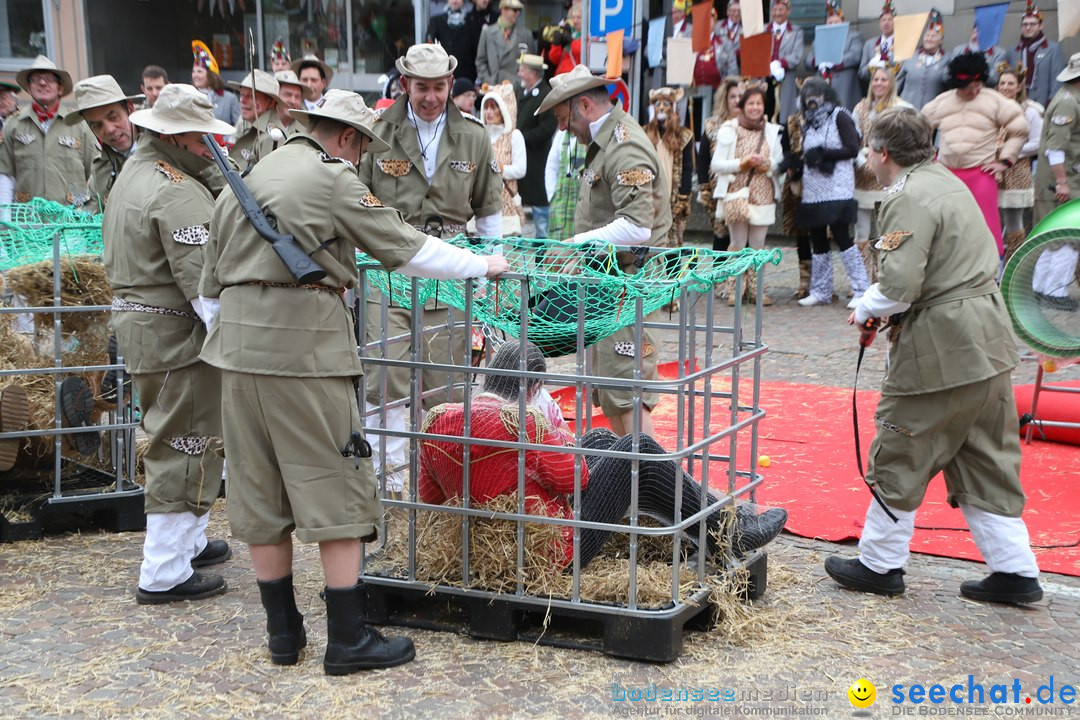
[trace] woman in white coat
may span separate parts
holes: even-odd
[[[716,218],[726,223],[730,232],[730,251],[738,251],[748,246],[755,249],[763,248],[768,228],[774,223],[776,204],[780,196],[780,185],[777,169],[783,158],[780,137],[782,126],[765,121],[765,92],[756,86],[747,89],[739,101],[740,115],[724,123],[717,132],[716,145],[710,169],[715,177]],[[734,287],[735,281],[734,277],[724,283],[729,306],[735,304]],[[752,300],[756,295],[756,273],[750,272],[746,295]],[[769,306],[773,302],[765,295],[762,303]]]

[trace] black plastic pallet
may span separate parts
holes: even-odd
[[[366,620],[378,625],[393,625],[462,634],[478,639],[501,641],[525,641],[549,646],[598,651],[611,656],[649,662],[672,662],[682,653],[684,629],[707,630],[723,620],[708,600],[708,591],[699,592],[686,603],[664,609],[631,611],[612,605],[610,612],[586,606],[539,605],[512,595],[483,593],[445,586],[429,586],[378,575],[363,575],[366,592]],[[747,559],[750,581],[745,594],[747,599],[758,599],[765,591],[767,583],[767,555],[759,552]]]
[[[52,471],[43,473],[20,471],[5,473],[2,486],[4,507],[11,513],[26,516],[26,520],[12,520],[5,514],[0,514],[0,543],[37,539],[52,531],[67,531],[92,527],[115,532],[145,530],[144,496],[142,487],[129,481],[124,483],[123,492],[114,493],[116,478],[101,470],[70,462],[62,468],[61,485],[64,501],[57,501],[48,490],[52,485]]]

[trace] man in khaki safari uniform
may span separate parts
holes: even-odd
[[[480,257],[417,231],[375,197],[357,176],[356,165],[365,149],[386,151],[370,125],[375,118],[358,94],[329,89],[318,109],[291,111],[308,128],[259,163],[245,180],[259,206],[276,216],[279,231],[292,235],[301,248],[328,273],[318,284],[298,285],[271,247],[248,223],[231,189],[222,193],[215,207],[200,294],[221,306],[201,354],[203,360],[222,370],[224,436],[229,487],[228,515],[234,536],[248,543],[267,620],[271,658],[275,664],[295,664],[307,638],[293,595],[292,532],[303,543],[318,543],[325,576],[328,634],[324,670],[334,676],[411,661],[415,652],[408,638],[386,638],[363,622],[363,586],[358,584],[362,541],[374,541],[380,510],[368,443],[364,438],[354,384],[362,374],[350,310],[342,299],[346,289],[357,288],[356,249],[366,252],[389,268],[414,276],[442,279],[493,276],[507,267],[503,257]]]
[[[227,82],[228,87],[238,92],[240,100],[241,119],[237,126],[231,154],[243,171],[247,171],[264,158],[276,147],[272,134],[284,138],[284,132],[280,129],[277,117],[277,108],[280,103],[279,93],[280,89],[279,83],[271,74],[256,68],[244,78],[242,82]]]
[[[612,104],[606,89],[607,80],[595,76],[582,64],[552,80],[553,89],[537,110],[537,114],[553,109],[560,129],[568,131],[587,147],[575,217],[576,234],[569,242],[595,241],[620,247],[663,246],[672,223],[670,199],[665,192],[660,163],[653,145],[639,124],[619,107]],[[633,326],[620,330],[594,345],[594,374],[602,377],[633,378],[637,356],[641,356],[643,380],[657,380],[657,347],[649,332],[644,332],[642,347],[636,346]],[[633,431],[633,389],[596,389],[595,399],[617,434],[624,435]],[[654,434],[650,411],[658,400],[656,393],[643,393],[640,432]],[[621,251],[616,257],[623,272],[634,273],[636,254]]]
[[[32,103],[4,124],[4,141],[0,146],[0,203],[27,202],[34,197],[40,197],[67,205],[82,205],[89,196],[88,184],[92,164],[98,153],[96,138],[84,124],[69,126],[63,122],[64,112],[60,105],[60,98],[72,93],[72,79],[66,71],[58,68],[46,57],[38,55],[32,66],[19,72],[16,79],[18,84],[31,95]]]
[[[930,479],[943,470],[950,505],[959,507],[992,574],[982,580],[962,582],[961,595],[976,600],[1026,604],[1042,598],[1037,566],[1021,514],[1026,500],[1019,481],[1020,454],[1018,421],[1010,374],[1018,361],[1003,301],[995,280],[999,265],[996,243],[967,187],[942,165],[933,162],[932,130],[925,116],[910,108],[895,108],[879,115],[869,133],[869,163],[879,182],[888,189],[879,214],[880,279],[863,295],[848,322],[862,327],[871,318],[892,317],[888,369],[876,413],[877,431],[870,449],[867,481],[878,495],[869,503],[858,558],[827,557],[824,568],[843,587],[887,596],[905,592],[903,576],[916,515]]]
[[[130,119],[136,103],[145,99],[142,95],[126,96],[112,75],[98,75],[79,82],[74,87],[76,103],[75,110],[64,117],[63,122],[70,126],[80,125],[84,120],[97,139],[101,147],[100,156],[93,161],[90,185],[90,203],[95,212],[103,212],[108,196],[125,162],[134,153],[138,133]]]
[[[279,82],[279,102],[277,108],[277,124],[284,132],[286,139],[293,136],[305,132],[302,124],[293,118],[289,111],[293,109],[305,109],[304,100],[311,98],[311,91],[309,87],[301,83],[292,70],[283,70],[275,73],[274,78]],[[273,145],[274,149],[284,144],[284,140],[276,140]]]
[[[206,541],[205,532],[210,509],[219,493],[222,475],[220,373],[198,359],[206,334],[198,288],[213,202],[212,193],[198,178],[207,174],[212,159],[200,140],[203,133],[232,134],[233,127],[214,118],[213,107],[204,94],[186,83],[166,85],[153,108],[134,112],[129,120],[144,131],[134,156],[128,160],[109,197],[101,230],[107,239],[103,256],[107,278],[114,292],[112,325],[136,389],[142,411],[142,426],[151,441],[145,455],[147,531],[136,601],[144,605],[208,597],[226,592],[226,583],[220,575],[195,572],[191,568],[224,562],[232,553],[224,540]]]
[[[464,233],[467,221],[475,215],[478,236],[502,237],[502,181],[486,130],[474,119],[465,117],[449,99],[457,60],[438,45],[424,44],[411,47],[397,65],[405,92],[380,117],[373,130],[389,149],[365,154],[359,167],[360,178],[383,203],[399,210],[407,222],[422,230],[432,219],[441,224],[444,237]],[[377,407],[387,402],[410,396],[410,370],[386,367],[368,373],[366,390],[367,402]],[[456,329],[452,343],[447,331],[424,334],[421,359],[429,362],[462,365],[467,361],[463,329]],[[380,293],[371,292],[368,298],[366,335],[369,344],[383,337]],[[460,313],[430,299],[424,309],[424,326],[438,327],[462,318]],[[405,463],[405,440],[386,437],[386,459],[376,452],[376,471]],[[387,338],[409,334],[411,326],[411,310],[391,306],[385,331]],[[463,377],[427,370],[421,374],[424,392],[447,386],[453,381],[464,382]],[[386,428],[400,430],[405,429],[405,408],[397,407],[386,411]],[[408,342],[388,345],[387,358],[403,361],[411,356]],[[440,393],[438,397],[426,398],[425,408],[460,399],[454,393]],[[394,475],[387,480],[390,490],[401,491],[403,480]],[[375,417],[368,420],[371,427],[378,427],[382,419]],[[381,383],[385,371],[385,394]]]

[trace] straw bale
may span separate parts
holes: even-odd
[[[109,305],[112,301],[112,291],[105,277],[105,270],[100,257],[92,256],[71,256],[62,260],[61,285],[61,302],[63,306]],[[53,266],[52,261],[44,261],[10,269],[6,274],[8,284],[13,293],[22,297],[28,306],[52,306],[54,293]],[[107,318],[107,312],[65,313],[61,318],[62,331],[65,336],[76,335],[80,342],[93,340],[82,335],[87,331],[98,328],[104,324]],[[38,333],[47,328],[52,329],[51,317],[49,322],[37,321]]]

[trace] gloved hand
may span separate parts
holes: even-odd
[[[814,168],[819,167],[823,161],[823,153],[822,148],[816,146],[815,148],[805,149],[803,157],[805,165]]]
[[[855,164],[857,168],[861,168],[867,165],[868,161],[869,147],[863,147],[858,154],[855,159]]]
[[[782,82],[785,76],[785,71],[779,60],[773,60],[770,64],[770,75],[778,82]]]

